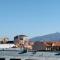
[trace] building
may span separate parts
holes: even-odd
[[[16,45],[12,44],[0,44],[0,48],[11,48]]]
[[[36,41],[35,43],[34,41],[33,49],[31,50],[36,51],[42,51],[46,50],[46,48],[44,42],[42,42]]]
[[[25,49],[28,44],[28,39],[26,35],[18,35],[14,37],[14,43],[17,47],[24,48],[25,46]]]
[[[15,47],[14,42],[15,41],[10,41],[8,37],[1,37],[0,40],[0,48],[12,48],[14,45]]]
[[[33,42],[29,40],[27,36],[25,35],[17,35],[19,36],[15,36],[14,39],[14,43],[18,49],[19,46],[19,48],[23,48],[28,50],[32,50],[32,48]]]
[[[44,42],[45,46],[46,46],[46,50],[53,51],[60,51],[60,42],[56,41],[54,42]]]
[[[44,42],[45,47],[47,51],[51,51],[52,49],[52,43],[54,42]]]
[[[3,37],[1,38],[0,39],[0,44],[6,44],[7,42],[8,40],[9,42],[9,38],[7,37]]]
[[[60,51],[60,42],[53,42],[52,46],[52,50],[55,51]]]

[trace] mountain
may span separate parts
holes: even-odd
[[[60,41],[60,33],[56,32],[58,33],[54,33],[42,36],[39,36],[31,38],[32,41]]]

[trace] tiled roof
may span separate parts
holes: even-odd
[[[52,46],[60,46],[60,42],[53,42]]]
[[[51,46],[60,46],[60,42],[44,42],[45,46],[48,46],[46,47]]]
[[[52,42],[44,42],[45,46],[48,46],[46,47],[51,46],[52,46]]]

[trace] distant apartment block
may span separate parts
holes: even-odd
[[[46,48],[44,44],[44,42],[41,42],[37,41],[33,43],[35,44],[32,46],[32,50],[35,51],[39,51],[46,50]]]
[[[48,42],[41,42],[37,41],[33,43],[35,44],[31,47],[34,49],[31,50],[40,51],[60,51],[60,42],[55,41],[57,42],[50,42],[52,41]]]
[[[28,49],[32,49],[31,43],[29,41],[28,37],[25,35],[17,35],[19,36],[15,36],[14,39],[14,43],[16,46],[17,47]]]
[[[28,41],[27,36],[23,35],[17,35],[19,36],[15,36],[14,39],[14,44],[18,47],[23,47],[24,44]]]

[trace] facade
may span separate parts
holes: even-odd
[[[27,45],[28,47],[28,39],[26,35],[17,35],[19,36],[15,36],[14,39],[14,43],[16,46],[17,47],[24,48],[25,46],[25,49]]]
[[[44,42],[46,47],[46,50],[53,51],[60,51],[60,42],[56,42],[58,41],[54,42]]]
[[[3,37],[1,38],[0,39],[0,44],[6,44],[7,42],[8,40],[9,42],[9,38],[7,37]]]
[[[0,48],[11,48],[16,45],[12,44],[0,44]]]
[[[10,41],[8,37],[1,37],[0,40],[0,48],[12,48],[14,45],[15,47],[14,42],[15,41]]]
[[[14,39],[14,43],[18,49],[18,46],[20,48],[24,48],[29,50],[33,50],[32,49],[33,42],[31,41],[29,41],[28,37],[25,35],[17,35],[19,36],[15,36]]]
[[[41,51],[44,50],[42,51],[46,50],[46,48],[44,44],[44,42],[42,42],[36,41],[33,46],[33,49],[31,50],[36,51]]]
[[[2,38],[0,38],[0,48],[4,48],[2,47],[7,48],[11,47],[14,48],[24,48],[30,50],[32,49],[33,42],[29,41],[27,36],[25,35],[18,35],[14,37],[14,41],[8,41],[10,40],[6,37]]]
[[[56,51],[60,51],[60,42],[53,42],[52,46],[52,50]]]
[[[44,42],[45,47],[47,51],[51,51],[52,49],[52,43],[54,42]]]
[[[57,42],[42,42],[36,41],[33,46],[33,50],[38,51],[60,51],[60,42],[55,41]]]
[[[46,49],[46,50],[53,51],[60,51],[60,42],[56,42],[58,41],[54,42],[44,42]]]

